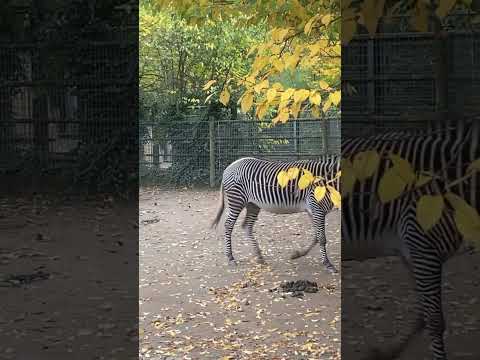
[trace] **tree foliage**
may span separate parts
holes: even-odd
[[[155,104],[156,108],[164,110],[172,107],[178,110],[185,105],[198,105],[204,103],[207,95],[202,89],[207,79],[216,78],[223,83],[231,73],[246,72],[248,61],[241,55],[261,34],[263,30],[259,27],[253,27],[237,29],[233,20],[220,23],[211,22],[201,27],[190,24],[175,12],[167,9],[161,11],[144,1],[140,8],[140,91],[145,103]]]
[[[276,115],[272,122],[285,122],[292,118],[297,118],[302,110],[309,110],[317,116],[340,104],[340,62],[341,50],[339,37],[340,21],[340,7],[338,1],[296,0],[218,1],[160,0],[155,2],[162,10],[171,9],[189,24],[201,27],[227,22],[234,22],[237,29],[258,26],[266,28],[266,36],[256,44],[253,44],[241,57],[250,59],[251,65],[246,72],[231,72],[225,81],[214,76],[205,84],[204,88],[226,105],[232,100],[231,92],[239,86],[242,90],[238,103],[244,113],[255,109],[255,115],[260,119],[264,118],[269,109],[273,109]],[[295,73],[302,73],[301,86],[286,86],[282,79]]]

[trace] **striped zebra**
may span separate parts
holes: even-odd
[[[226,202],[225,235],[225,253],[230,264],[236,264],[232,253],[231,236],[233,228],[241,211],[246,207],[246,214],[242,226],[253,247],[258,263],[264,263],[264,259],[258,244],[253,234],[253,228],[261,209],[278,214],[284,214],[306,212],[310,215],[314,226],[315,236],[308,248],[294,253],[291,258],[294,259],[306,255],[318,243],[320,247],[320,260],[329,272],[336,273],[336,269],[331,263],[328,257],[326,248],[325,217],[334,208],[329,196],[325,196],[322,202],[317,202],[314,197],[314,190],[310,187],[304,190],[299,190],[298,183],[300,176],[293,180],[284,188],[279,187],[277,176],[280,171],[295,167],[308,170],[315,176],[321,176],[326,179],[333,179],[339,170],[340,156],[325,156],[315,160],[311,160],[284,162],[277,162],[249,157],[239,159],[228,166],[224,171],[221,185],[218,212],[213,222],[212,227],[217,225],[225,209]],[[338,178],[330,185],[339,190]]]
[[[442,269],[444,262],[458,252],[461,247],[463,240],[457,229],[451,213],[444,213],[438,224],[425,234],[416,219],[416,200],[422,195],[440,193],[445,181],[435,180],[392,202],[381,205],[375,196],[383,170],[388,166],[388,160],[382,160],[379,171],[369,180],[356,184],[353,192],[342,202],[342,261],[355,260],[363,260],[387,256],[400,256],[410,272],[414,281],[417,297],[418,317],[413,326],[407,333],[400,335],[398,344],[384,353],[377,354],[376,359],[392,359],[399,355],[416,335],[425,328],[430,336],[433,360],[447,359],[443,338],[445,327],[442,309]],[[373,150],[382,153],[393,152],[412,163],[415,169],[434,170],[441,173],[443,180],[462,177],[468,164],[480,156],[478,143],[480,139],[480,122],[460,121],[453,126],[437,129],[422,135],[413,135],[400,132],[367,138],[352,138],[342,141],[342,157],[349,158],[360,151]],[[478,184],[478,177],[474,177],[468,182],[450,189],[478,209],[480,204],[477,188]]]

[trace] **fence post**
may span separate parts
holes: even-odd
[[[324,154],[328,154],[329,153],[328,142],[329,130],[328,123],[327,124],[328,119],[325,115],[322,120],[322,136],[323,148],[323,152]]]
[[[215,134],[214,117],[210,115],[209,120],[209,166],[210,182],[210,186],[211,188],[215,187],[215,137],[214,139]]]
[[[297,160],[299,159],[298,142],[298,135],[297,120],[294,120],[293,123],[294,141],[294,147],[295,155]]]
[[[160,157],[159,144],[155,142],[153,142],[152,151],[152,162],[154,167],[158,170],[160,166]]]

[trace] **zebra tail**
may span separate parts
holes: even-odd
[[[220,193],[219,205],[215,219],[213,220],[211,224],[211,228],[216,228],[224,211],[224,194],[223,183],[221,184]]]

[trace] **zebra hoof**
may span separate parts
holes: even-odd
[[[256,260],[257,264],[264,265],[266,264],[266,260],[265,262],[264,258],[257,258]]]
[[[231,267],[236,267],[237,265],[237,264],[236,260],[232,259],[231,258],[228,262],[228,265]]]
[[[304,255],[299,251],[295,251],[295,253],[294,251],[290,257],[291,260],[293,260],[301,257],[302,256]]]
[[[332,265],[328,266],[326,266],[327,271],[331,273],[332,274],[337,274],[338,272],[338,270]]]

